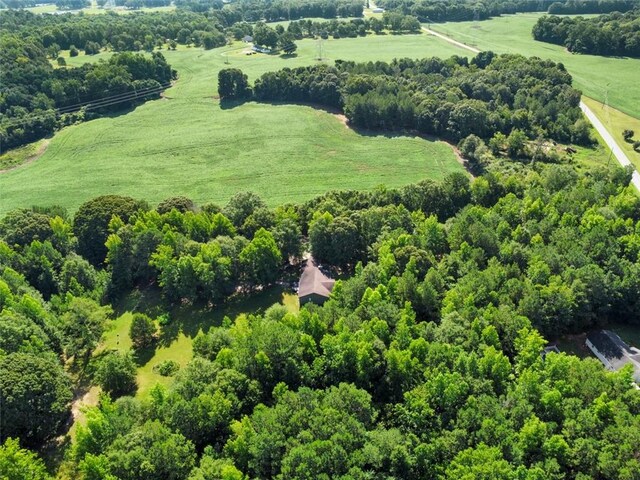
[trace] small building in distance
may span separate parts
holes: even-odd
[[[384,13],[385,10],[382,8],[377,7],[372,9],[372,13]]]
[[[247,35],[243,37],[242,40],[245,43],[251,43],[253,42],[253,38],[254,37]]]
[[[300,306],[310,302],[321,305],[328,299],[335,283],[335,281],[324,274],[311,258],[309,258],[304,269],[299,282],[298,291],[299,302]]]
[[[253,45],[252,49],[256,52],[268,54],[269,54],[273,51],[270,48],[256,45]]]
[[[603,364],[609,371],[618,371],[626,365],[631,364],[634,370],[633,379],[636,384],[640,384],[640,350],[634,347],[627,345],[615,332],[608,330],[600,330],[589,334],[586,341],[586,345]]]

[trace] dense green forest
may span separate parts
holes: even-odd
[[[186,198],[171,198],[154,208],[128,197],[99,197],[83,205],[72,219],[60,208],[18,210],[0,220],[0,390],[3,399],[1,469],[19,472],[15,478],[48,478],[42,464],[26,448],[38,449],[66,429],[74,380],[80,370],[106,391],[98,406],[89,410],[64,458],[61,477],[82,479],[401,478],[583,479],[590,478],[630,479],[640,475],[637,453],[640,428],[640,393],[631,385],[631,370],[609,374],[596,359],[583,360],[563,354],[541,355],[546,338],[603,325],[612,320],[634,322],[640,313],[639,233],[640,201],[628,186],[631,173],[616,169],[577,174],[571,166],[538,164],[515,175],[489,174],[470,182],[466,175],[454,174],[440,184],[428,181],[395,190],[380,188],[372,192],[330,192],[304,204],[267,209],[259,196],[239,193],[222,208],[211,204],[198,207]],[[166,303],[221,304],[229,296],[247,296],[285,277],[305,249],[342,276],[324,307],[308,306],[296,314],[276,305],[261,315],[228,319],[195,337],[193,361],[178,373],[169,363],[163,367],[176,379],[170,388],[156,387],[145,400],[130,398],[135,391],[135,354],[92,353],[113,314],[108,301],[136,287],[161,288]],[[155,343],[155,331],[170,327],[170,317],[158,322],[139,312],[130,331],[135,348]]]
[[[511,157],[546,158],[542,148],[526,149],[527,140],[550,140],[587,144],[592,142],[588,125],[581,115],[579,107],[580,93],[571,87],[571,78],[562,65],[549,61],[515,55],[495,55],[491,52],[484,52],[470,60],[456,56],[449,59],[430,58],[419,60],[401,59],[390,62],[361,63],[336,61],[335,67],[320,65],[265,73],[250,87],[244,74],[238,69],[222,70],[219,74],[219,94],[223,100],[254,99],[261,101],[309,102],[322,106],[341,109],[355,128],[391,130],[412,129],[422,133],[433,134],[458,142],[470,136],[476,137],[474,150],[479,149],[477,156],[490,144],[495,153],[507,149]]]
[[[581,14],[619,12],[624,12],[634,8],[637,4],[637,0],[567,0],[563,1],[551,0],[491,0],[482,2],[475,0],[378,0],[375,4],[387,9],[416,16],[423,22],[446,22],[473,21],[483,20],[505,14],[512,14],[526,12],[547,11],[552,14]]]
[[[626,13],[618,12],[593,18],[544,16],[538,20],[532,31],[533,35],[536,40],[565,46],[570,52],[597,55],[614,55],[636,57],[640,57],[640,8]]]

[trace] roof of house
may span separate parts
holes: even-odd
[[[245,42],[251,42],[253,41],[253,37],[248,35],[244,36],[242,40]]]
[[[614,370],[618,370],[628,363],[633,365],[635,372],[634,377],[640,380],[640,350],[634,347],[627,345],[615,332],[608,330],[600,330],[589,334],[587,338],[590,342],[598,351],[603,356],[609,361]]]
[[[300,298],[312,294],[316,294],[325,297],[329,297],[334,285],[335,281],[324,274],[311,258],[309,258],[303,272],[299,282],[298,295]]]

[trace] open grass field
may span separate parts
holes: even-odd
[[[265,71],[317,63],[318,45],[315,40],[302,40],[296,57],[286,59],[275,55],[245,55],[243,43],[208,51],[192,48],[162,52],[181,76],[174,86],[166,91],[166,98],[149,102],[129,112],[65,128],[53,137],[45,153],[35,161],[0,175],[0,214],[19,206],[60,204],[73,211],[84,201],[102,194],[123,194],[145,199],[153,203],[174,195],[186,195],[198,202],[213,201],[223,203],[238,190],[251,190],[263,196],[270,205],[303,200],[331,189],[370,189],[380,184],[394,187],[428,178],[439,179],[451,172],[463,170],[447,143],[430,141],[421,138],[356,132],[348,128],[338,116],[307,106],[258,104],[252,103],[224,109],[216,99],[218,70],[227,66],[241,68],[253,79]],[[395,57],[449,56],[460,52],[454,47],[427,35],[384,35],[352,39],[328,40],[323,42],[323,57],[327,63],[336,59],[367,60],[390,60]],[[68,60],[74,64],[106,58],[109,53],[89,57],[82,55]]]
[[[174,308],[171,312],[171,322],[160,330],[160,337],[156,348],[140,352],[136,358],[138,365],[138,397],[145,397],[155,384],[169,385],[172,381],[173,377],[163,377],[152,369],[163,360],[174,360],[182,367],[186,366],[193,356],[192,344],[195,337],[201,331],[206,332],[212,326],[220,326],[226,315],[233,321],[238,315],[263,313],[266,309],[275,304],[282,304],[295,313],[298,309],[298,299],[295,293],[284,290],[280,287],[275,287],[250,297],[233,300],[217,308],[189,307]],[[94,354],[98,356],[104,352],[112,350],[129,351],[132,345],[129,336],[129,330],[132,319],[132,311],[142,311],[153,317],[160,313],[160,301],[159,292],[151,289],[143,292],[135,291],[123,300],[117,309],[119,316],[111,322],[100,346]]]
[[[638,84],[640,77],[640,59],[595,56],[591,55],[575,55],[568,52],[563,47],[533,40],[531,29],[541,14],[516,14],[479,22],[468,22],[432,24],[431,28],[468,45],[484,50],[492,50],[498,53],[508,52],[551,59],[564,64],[573,77],[575,87],[583,91],[584,95],[602,102],[608,101],[610,106],[628,115],[640,119],[640,88]]]

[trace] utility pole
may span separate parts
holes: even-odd
[[[317,60],[322,62],[324,53],[323,50],[323,39],[321,38],[319,38],[317,42],[317,54],[318,52]]]

